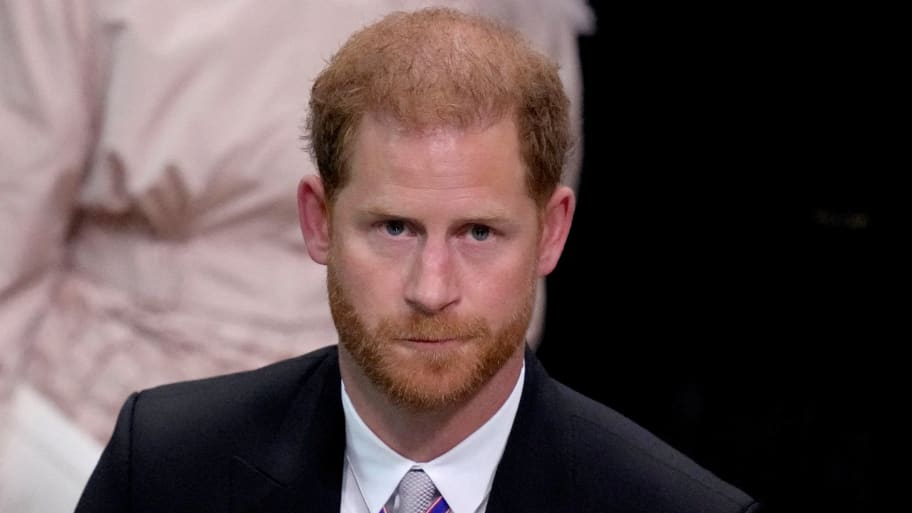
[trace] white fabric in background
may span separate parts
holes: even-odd
[[[19,386],[13,395],[9,423],[5,428],[3,442],[6,446],[0,463],[0,513],[72,513],[84,486],[100,456],[103,447],[65,417],[50,401],[29,387]]]

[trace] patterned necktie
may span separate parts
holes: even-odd
[[[393,507],[393,499],[382,509],[381,513],[444,513],[450,510],[446,502],[438,492],[432,481],[423,470],[414,469],[407,472],[400,482],[396,494],[399,498],[399,507],[397,511]]]

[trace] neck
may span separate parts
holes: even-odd
[[[523,362],[525,345],[521,344],[498,372],[473,395],[461,402],[447,405],[438,409],[417,411],[394,403],[368,379],[343,347],[339,348],[341,375],[348,394],[357,413],[374,434],[400,455],[417,462],[427,462],[450,450],[488,421],[502,406],[516,385]]]

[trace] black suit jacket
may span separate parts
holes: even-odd
[[[337,347],[333,346],[253,371],[163,386],[133,394],[123,406],[111,439],[87,485],[76,509],[77,513],[285,513],[339,513],[345,442]],[[531,351],[526,351],[526,380],[515,421],[494,479],[486,513],[529,512],[554,513],[755,513],[758,505],[750,498],[616,412],[573,391],[550,378]]]

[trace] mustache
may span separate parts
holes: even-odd
[[[491,331],[487,323],[482,318],[456,319],[440,317],[430,317],[413,315],[405,319],[397,320],[388,318],[380,321],[377,327],[377,334],[385,338],[408,339],[459,339],[474,338],[490,336]]]

